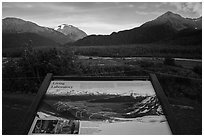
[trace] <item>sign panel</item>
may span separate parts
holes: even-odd
[[[166,135],[172,133],[159,101],[157,97],[151,82],[149,81],[136,80],[134,81],[51,81],[50,84],[37,112],[29,132],[29,134],[82,134],[123,135],[132,135],[151,134],[149,135],[158,134]]]

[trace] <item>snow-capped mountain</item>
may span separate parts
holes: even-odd
[[[14,34],[18,35],[19,34],[23,34],[28,33],[38,35],[42,37],[44,37],[54,41],[60,44],[64,44],[68,42],[72,41],[70,38],[63,34],[51,28],[45,27],[40,26],[32,22],[23,20],[18,18],[9,18],[9,17],[2,20],[2,30],[3,34]]]
[[[149,95],[145,93],[144,94],[140,93],[137,93],[137,91],[132,90],[125,92],[119,93],[121,92],[114,91],[114,92],[112,91],[111,93],[111,90],[108,90],[104,92],[105,91],[95,90],[96,89],[92,90],[75,90],[59,89],[52,89],[48,91],[47,94],[52,95],[66,96],[75,95],[113,95],[126,96],[130,96],[134,98],[140,97],[142,96],[144,97]]]
[[[139,117],[149,115],[162,115],[163,113],[161,106],[158,99],[155,94],[155,96],[148,96],[140,102],[134,104],[134,106],[127,109],[128,110],[130,111],[124,115],[127,117]]]
[[[53,106],[57,111],[61,113],[62,112],[66,113],[66,115],[69,113],[77,117],[79,117],[83,119],[89,119],[90,121],[90,117],[91,115],[91,119],[104,119],[102,120],[109,119],[115,118],[113,117],[120,118],[135,118],[139,117],[156,115],[157,116],[163,115],[163,112],[160,104],[157,97],[156,96],[152,96],[140,97],[140,99],[138,99],[132,100],[130,97],[128,102],[125,97],[121,96],[120,98],[121,102],[116,101],[117,98],[120,99],[117,97],[113,98],[115,97],[101,99],[97,99],[94,101],[87,101],[87,103],[91,103],[93,105],[89,106],[85,105],[80,105],[81,101],[77,102],[79,103],[74,102],[66,101],[65,100],[56,102]],[[128,107],[124,109],[124,108],[119,112],[113,109],[109,108],[110,106],[106,108],[104,105],[103,109],[105,110],[105,108],[109,111],[105,111],[99,110],[102,108],[98,108],[98,111],[94,113],[92,107],[95,106],[94,108],[98,107],[97,103],[115,103],[111,105],[113,105],[119,103],[128,103]],[[93,114],[97,114],[98,115],[93,115]]]
[[[74,25],[61,24],[63,25],[59,25],[57,28],[53,29],[55,30],[62,33],[67,36],[68,36],[74,41],[76,41],[83,38],[87,36],[87,34],[83,31],[78,28],[73,26]]]
[[[53,95],[66,96],[81,95],[119,95],[115,93],[106,93],[98,91],[92,90],[87,91],[79,90],[81,91],[75,90],[63,90],[59,89],[61,90],[50,90],[46,93],[49,95]]]

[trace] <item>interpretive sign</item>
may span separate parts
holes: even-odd
[[[55,79],[51,80],[43,98],[40,103],[29,130],[28,134],[81,134],[122,135],[140,135],[144,134],[147,135],[160,134],[164,135],[173,134],[166,116],[163,110],[152,83],[150,80],[116,80],[106,81],[102,80],[92,81],[91,79],[87,81],[71,80],[60,80]]]

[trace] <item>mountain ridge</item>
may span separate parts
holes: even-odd
[[[78,46],[89,45],[111,45],[128,44],[147,43],[151,43],[170,40],[176,36],[178,32],[185,29],[198,30],[202,30],[202,17],[201,17],[194,19],[185,18],[179,15],[168,11],[155,19],[147,22],[138,27],[136,27],[132,29],[119,31],[120,32],[114,32],[109,35],[91,35],[84,38],[75,42],[74,45],[80,45]],[[197,40],[200,41],[200,38]]]
[[[3,44],[3,48],[12,48],[23,47],[31,41],[32,41],[33,48],[34,47],[38,47],[42,46],[51,47],[57,47],[66,43],[74,42],[75,41],[79,39],[77,35],[76,37],[73,32],[72,35],[65,35],[62,33],[53,29],[53,28],[46,27],[40,26],[38,24],[18,18],[14,17],[8,17],[3,19],[2,20],[2,26]]]
[[[150,23],[151,23],[152,26],[154,24],[152,23],[158,24],[167,23],[171,23],[168,25],[172,25],[172,27],[177,31],[181,31],[179,30],[185,29],[190,27],[193,28],[198,27],[196,28],[201,29],[203,24],[198,21],[203,21],[198,19],[200,18],[190,19],[192,18],[185,18],[178,14],[177,14],[169,11],[165,13],[155,19],[144,24],[144,25]]]
[[[198,18],[185,18],[178,14],[169,11],[151,21],[145,23],[138,27],[133,28],[128,30],[122,30],[118,32],[114,32],[109,35],[88,35],[84,32],[78,28],[71,25],[63,24],[54,29],[40,26],[35,23],[21,19],[13,17],[9,17],[2,19],[2,35],[7,36],[6,41],[3,42],[3,47],[6,48],[8,44],[10,48],[11,46],[16,48],[16,44],[21,46],[28,41],[31,40],[40,45],[35,45],[33,46],[38,46],[44,44],[49,47],[50,42],[54,41],[54,45],[58,46],[62,45],[66,46],[73,45],[79,46],[94,45],[119,45],[126,44],[124,45],[133,44],[158,43],[162,43],[185,44],[183,45],[192,44],[202,44],[202,16]],[[32,37],[31,34],[28,36],[24,35],[27,33],[34,33]],[[44,41],[43,43],[35,42],[34,40],[40,41]],[[18,44],[11,42],[15,40]],[[20,38],[16,35],[21,35]],[[7,35],[11,33],[13,35]],[[8,40],[10,42],[7,44]],[[45,40],[42,39],[45,38]]]
[[[28,21],[23,20],[18,18],[4,18],[2,21],[2,32],[5,33],[34,33],[47,38],[55,41],[60,44],[62,44],[66,43],[70,41],[71,40],[62,34],[58,32],[53,29],[47,27],[43,27],[38,25],[35,23]]]

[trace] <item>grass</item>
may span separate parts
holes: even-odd
[[[100,46],[68,46],[50,47],[50,48],[46,47],[35,47],[34,49],[38,50],[42,50],[45,51],[51,48],[56,48],[56,49],[61,50],[68,50],[73,52],[77,55],[93,56],[112,57],[134,57],[138,56],[147,57],[169,57],[186,58],[190,58],[201,59],[202,57],[202,45],[171,45],[156,43],[152,44],[140,44],[124,45],[120,45]],[[2,54],[5,57],[17,57],[21,55],[24,50],[24,48],[6,48],[8,49],[3,49]]]
[[[22,133],[23,129],[21,128],[23,125],[24,118],[26,117],[26,113],[33,100],[35,96],[36,95],[29,94],[9,93],[5,93],[7,94],[2,94],[2,134],[5,135],[20,135],[18,134]]]
[[[154,44],[136,44],[132,45],[121,45],[101,46],[72,46],[71,48],[75,53],[77,55],[95,56],[112,57],[133,57],[137,56],[148,57],[168,57],[187,58],[196,58],[201,59],[202,55],[202,46],[200,45],[184,45],[186,46],[178,45],[172,45]]]
[[[120,76],[127,75],[127,76],[144,75],[150,73],[163,73],[169,75],[174,75],[178,76],[185,77],[200,79],[202,78],[201,75],[195,72],[194,67],[203,65],[202,64],[202,62],[184,61],[175,61],[175,65],[165,65],[163,60],[162,60],[158,58],[147,58],[129,59],[117,58],[107,59],[99,58],[95,59],[91,59],[87,58],[88,59],[79,59],[78,62],[80,64],[84,74],[89,75],[97,75],[95,76],[102,75],[116,75]]]
[[[188,61],[182,61],[179,60],[175,61],[176,65],[179,65],[183,67],[184,68],[192,69],[196,66],[202,66],[202,62]]]
[[[201,135],[202,133],[202,105],[199,103],[197,101],[186,98],[187,97],[171,98],[170,97],[168,98],[173,110],[173,111],[178,123],[180,126],[184,135]],[[178,107],[179,105],[191,107],[193,109],[181,108],[183,107]]]

